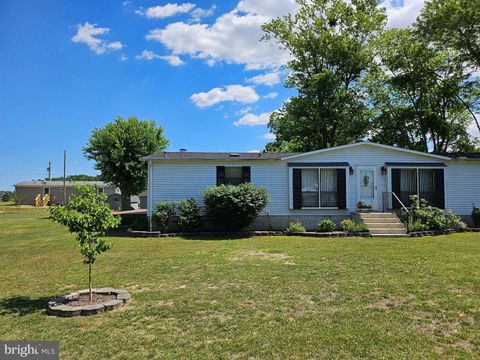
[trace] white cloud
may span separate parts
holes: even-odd
[[[276,92],[271,92],[269,93],[264,96],[263,97],[263,98],[268,99],[273,99],[277,97],[278,95],[278,93]]]
[[[248,153],[259,153],[262,151],[255,149],[253,150],[249,150]]]
[[[242,103],[252,103],[258,101],[260,97],[259,96],[252,87],[248,87],[241,85],[228,85],[223,88],[214,88],[207,92],[202,92],[193,94],[190,98],[195,104],[196,106],[201,108],[211,106],[218,103],[228,101],[236,101]]]
[[[200,22],[202,18],[208,17],[213,15],[216,9],[216,5],[212,5],[211,7],[207,9],[197,8],[190,12],[190,17],[191,15],[190,21],[193,22]]]
[[[127,56],[122,54],[119,59],[121,61],[127,61],[128,59],[128,57]]]
[[[76,43],[81,43],[85,44],[93,51],[97,54],[102,54],[109,51],[114,51],[122,49],[125,46],[119,41],[111,42],[107,42],[103,39],[101,39],[97,36],[103,35],[107,35],[110,30],[109,28],[103,28],[99,27],[95,24],[91,24],[88,22],[86,22],[82,25],[77,25],[77,33],[73,36],[71,40]]]
[[[298,6],[294,0],[241,0],[238,4],[236,8],[239,12],[256,14],[270,17],[271,18],[278,17],[289,13],[293,13],[297,10]]]
[[[173,55],[159,55],[149,50],[144,50],[142,53],[136,56],[136,59],[143,60],[152,61],[150,60],[158,59],[166,61],[171,65],[174,66],[180,66],[185,64],[185,63],[179,56]]]
[[[480,139],[480,132],[474,120],[473,119],[468,129],[468,132],[471,136],[476,137]],[[477,120],[478,118],[480,122],[480,113],[478,114],[476,114]]]
[[[192,3],[185,3],[181,4],[173,3],[166,3],[168,4],[150,7],[145,10],[143,9],[138,9],[134,12],[138,14],[138,15],[142,15],[148,18],[153,19],[161,19],[177,15],[178,14],[187,13],[194,9],[196,5]]]
[[[255,76],[248,79],[247,80],[248,82],[253,83],[259,85],[271,86],[276,85],[280,83],[280,73],[278,72],[270,72],[272,73],[267,73]]]
[[[259,137],[261,138],[269,140],[275,140],[276,138],[277,137],[273,134],[269,132],[270,133],[267,133]]]
[[[236,112],[235,114],[239,116],[242,115],[244,115],[248,113],[252,110],[252,107],[248,106],[250,107],[247,107]]]
[[[403,28],[411,25],[419,14],[424,5],[424,0],[405,0],[401,3],[397,0],[386,0],[380,4],[381,7],[385,7],[388,18],[388,22],[387,26],[391,28]]]
[[[270,114],[272,114],[270,112],[267,112],[256,115],[257,114],[247,114],[245,115],[237,121],[233,123],[234,125],[239,126],[244,125],[249,126],[253,126],[264,125],[268,124]]]
[[[219,16],[212,25],[206,24],[190,24],[183,22],[172,23],[161,29],[154,29],[147,34],[146,39],[160,42],[171,51],[176,54],[186,54],[194,58],[203,59],[210,65],[223,61],[227,63],[244,64],[247,69],[255,69],[276,68],[286,63],[290,58],[289,53],[279,49],[277,44],[263,42],[259,40],[263,37],[262,25],[272,19],[272,17],[294,11],[297,6],[293,0],[247,0],[240,2],[234,10]]]

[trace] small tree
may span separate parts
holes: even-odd
[[[84,185],[75,187],[78,196],[74,197],[66,206],[55,206],[50,208],[50,219],[68,227],[69,231],[76,234],[79,245],[80,251],[84,259],[84,263],[88,265],[88,284],[90,299],[92,301],[92,267],[98,255],[110,249],[113,245],[101,238],[107,230],[117,227],[120,223],[120,218],[113,216],[109,207],[105,202],[107,198],[105,194],[97,194],[93,186]]]

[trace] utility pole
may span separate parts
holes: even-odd
[[[48,173],[48,181],[52,180],[51,179],[51,163],[50,161],[47,169]]]
[[[63,186],[64,192],[63,190],[64,200],[64,205],[68,204],[67,203],[67,196],[66,179],[66,165],[67,153],[65,149],[64,154],[64,173],[63,182]]]

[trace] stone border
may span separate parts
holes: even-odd
[[[465,228],[467,229],[457,230],[450,230],[430,231],[424,231],[410,232],[411,237],[435,236],[452,234],[456,233],[469,232],[480,232],[480,228]]]
[[[101,288],[92,290],[94,294],[111,295],[115,295],[116,299],[103,302],[98,304],[79,306],[69,306],[68,301],[77,299],[80,295],[89,294],[89,290],[85,289],[57,297],[49,301],[48,305],[46,310],[47,314],[60,317],[86,316],[95,315],[107,311],[113,310],[125,304],[129,301],[130,297],[129,293],[126,290],[110,288]]]
[[[197,236],[201,237],[205,236],[214,237],[226,237],[230,236],[235,237],[243,236],[247,237],[262,236],[292,236],[315,237],[327,238],[334,237],[369,237],[371,236],[369,232],[361,232],[354,234],[350,234],[346,232],[342,231],[327,232],[309,231],[298,233],[292,233],[285,231],[249,231],[227,232],[216,231],[208,232],[200,232],[184,233],[180,232],[176,233],[162,233],[158,231],[135,231],[127,231],[127,233],[136,238],[159,238],[172,237],[193,236]]]

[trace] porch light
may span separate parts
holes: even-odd
[[[382,166],[381,169],[381,173],[382,175],[386,175],[387,173],[387,168],[384,166]]]
[[[349,169],[349,174],[352,175],[354,174],[354,170],[352,166],[350,166]]]

